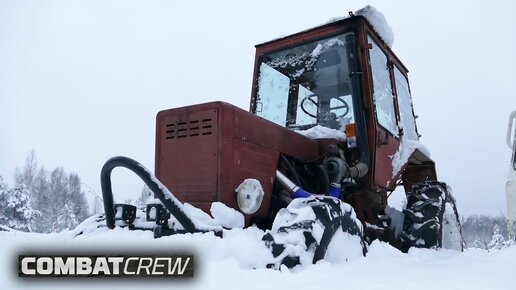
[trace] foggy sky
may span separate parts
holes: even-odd
[[[247,110],[250,97],[255,44],[313,27],[371,4],[384,14],[395,34],[393,50],[409,69],[409,77],[421,140],[429,149],[437,165],[438,177],[452,186],[461,214],[479,213],[497,215],[505,211],[505,184],[510,156],[505,140],[508,114],[516,108],[516,26],[514,1],[221,1],[63,1],[0,1],[0,173],[11,185],[14,168],[23,165],[30,150],[34,149],[40,164],[49,169],[59,166],[79,174],[84,183],[100,194],[99,172],[104,162],[112,156],[123,155],[136,159],[150,169],[154,168],[155,116],[159,110],[221,99]],[[134,175],[121,169],[113,172],[115,199],[136,198],[144,184]]]

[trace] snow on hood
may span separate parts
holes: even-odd
[[[397,152],[394,155],[390,156],[392,160],[392,166],[393,170],[392,175],[393,177],[397,175],[405,164],[409,161],[408,160],[414,151],[417,149],[429,157],[430,157],[430,153],[426,146],[424,146],[421,142],[413,140],[409,140],[403,137],[402,137],[400,145]]]
[[[332,138],[344,141],[346,140],[346,136],[344,132],[319,125],[318,125],[306,130],[298,130],[294,131],[302,135],[311,139],[317,139]]]
[[[394,41],[394,34],[392,29],[388,23],[384,15],[379,11],[371,5],[368,5],[354,12],[354,15],[361,16],[365,17],[372,26],[375,31],[379,34],[382,39],[388,46],[392,48]],[[327,22],[329,23],[337,21],[348,18],[349,17],[336,17]]]

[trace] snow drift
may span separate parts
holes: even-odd
[[[278,289],[467,289],[514,289],[514,282],[511,278],[516,257],[516,246],[490,252],[476,249],[472,249],[462,253],[454,251],[443,250],[411,249],[408,254],[404,254],[387,244],[376,241],[370,245],[367,257],[356,257],[345,262],[341,261],[329,262],[325,261],[292,270],[284,268],[280,271],[269,269],[252,269],[252,266],[270,252],[259,242],[263,232],[255,228],[230,230],[223,240],[211,234],[187,234],[153,239],[152,232],[133,231],[117,228],[113,230],[101,230],[91,235],[80,236],[74,239],[66,232],[59,234],[37,234],[0,231],[0,280],[3,289],[138,289],[147,288],[160,289],[169,288],[192,289],[243,289],[249,290]],[[194,278],[190,280],[104,279],[48,279],[28,280],[17,277],[16,265],[17,255],[30,250],[41,250],[44,249],[65,249],[87,251],[108,251],[153,249],[166,252],[186,250],[195,254],[197,267]]]

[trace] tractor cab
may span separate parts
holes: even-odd
[[[402,171],[393,164],[392,158],[400,147],[402,139],[418,141],[418,137],[407,75],[408,71],[364,16],[354,16],[283,38],[257,45],[253,88],[251,102],[251,112],[284,127],[296,130],[305,130],[318,125],[344,131],[353,142],[348,142],[348,148],[357,151],[357,162],[365,163],[371,168],[378,166],[383,170],[372,170],[371,183],[388,190],[392,190]],[[431,160],[423,154],[419,154],[419,163]]]

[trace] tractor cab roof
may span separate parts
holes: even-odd
[[[402,63],[394,53],[391,48],[394,41],[394,37],[391,29],[384,16],[372,7],[369,6],[354,13],[350,12],[350,16],[333,20],[325,24],[305,30],[286,36],[281,37],[255,45],[257,56],[267,53],[298,45],[302,43],[308,42],[319,39],[346,32],[353,31],[359,32],[359,36],[366,38],[368,33],[373,36],[389,56],[404,70],[406,75],[409,71]],[[367,10],[364,12],[360,11]]]

